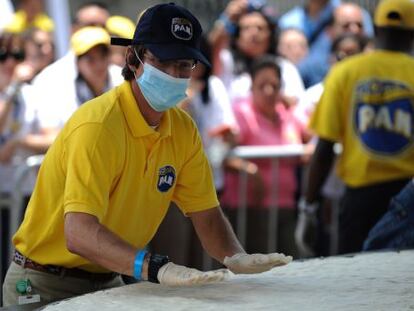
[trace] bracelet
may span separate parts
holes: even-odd
[[[134,262],[134,278],[139,281],[142,279],[141,275],[145,256],[147,253],[147,251],[145,250],[140,250],[136,255]]]

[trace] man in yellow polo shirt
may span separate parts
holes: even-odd
[[[332,164],[334,142],[341,142],[343,149],[337,168],[338,175],[347,185],[339,216],[339,253],[360,252],[369,231],[387,210],[391,198],[403,188],[414,174],[414,134],[413,130],[414,118],[414,60],[410,54],[414,41],[414,2],[410,0],[382,0],[376,8],[374,22],[376,27],[375,42],[376,49],[372,52],[351,57],[336,64],[324,82],[325,89],[311,121],[311,127],[320,138],[312,159],[306,196],[306,200],[300,205],[301,213],[299,217],[298,228],[313,223],[319,192]],[[306,230],[299,230],[304,240]]]
[[[213,184],[212,174],[194,123],[186,113],[174,106],[184,98],[191,72],[197,61],[209,64],[198,48],[202,29],[196,18],[184,8],[173,4],[160,4],[147,9],[138,22],[133,39],[116,39],[113,43],[127,45],[126,64],[123,69],[124,83],[99,97],[82,105],[69,120],[48,152],[40,169],[37,183],[22,224],[13,239],[16,250],[13,262],[8,271],[3,289],[4,305],[36,301],[49,302],[101,289],[123,285],[119,274],[166,285],[194,285],[223,280],[227,274],[226,269],[204,272],[174,264],[165,256],[148,253],[144,248],[154,235],[172,200],[190,218],[203,245],[208,253],[235,273],[258,273],[289,262],[292,257],[277,253],[249,255],[245,253],[220,209]]]

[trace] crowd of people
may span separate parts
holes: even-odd
[[[247,234],[244,248],[247,253],[264,253],[271,249],[298,258],[319,255],[329,255],[329,239],[325,239],[326,228],[330,226],[333,202],[339,202],[338,254],[384,247],[391,247],[412,247],[413,237],[395,224],[395,213],[389,216],[388,206],[409,206],[413,175],[414,61],[412,57],[414,36],[414,6],[407,0],[383,0],[385,4],[373,14],[356,3],[336,0],[310,0],[277,17],[265,1],[230,0],[209,31],[202,34],[200,48],[204,58],[190,67],[191,81],[178,106],[191,116],[197,128],[213,173],[214,184],[219,202],[232,227],[237,229],[241,192],[245,192]],[[13,18],[0,29],[0,196],[6,199],[13,194],[15,171],[29,155],[45,154],[74,112],[85,103],[122,84],[124,80],[137,80],[145,99],[155,95],[150,82],[137,77],[129,65],[139,66],[144,57],[164,68],[170,61],[160,62],[148,51],[131,56],[127,47],[111,45],[111,37],[134,38],[135,22],[124,16],[112,14],[106,5],[97,1],[86,2],[77,8],[71,28],[70,49],[63,57],[56,59],[53,39],[54,23],[45,12],[42,0],[19,0]],[[175,197],[159,231],[147,248],[158,253],[166,253],[177,263],[202,268],[202,249],[188,218],[176,217],[184,198]],[[304,157],[281,159],[275,172],[270,158],[242,159],[230,155],[235,146],[280,146],[292,144],[306,144]],[[32,172],[23,185],[24,205],[28,205],[36,180],[36,172]],[[8,211],[2,208],[2,255],[11,239],[8,235]],[[270,246],[268,221],[277,207],[277,239]],[[397,242],[385,235],[391,231],[407,237]],[[245,190],[240,186],[243,173],[247,179]],[[148,124],[153,130],[166,131],[155,124]],[[205,180],[186,177],[192,181],[202,184]],[[171,239],[179,239],[180,247],[171,243]],[[4,269],[8,256],[1,256]],[[334,147],[339,144],[341,151],[335,154]],[[81,152],[73,160],[82,161]],[[202,191],[194,185],[194,194]],[[138,22],[145,12],[137,15]]]

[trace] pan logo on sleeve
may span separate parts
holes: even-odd
[[[191,40],[193,36],[193,28],[191,22],[184,18],[179,18],[177,17],[172,19],[172,23],[171,28],[172,33],[177,39],[186,40]]]
[[[157,187],[160,192],[167,192],[174,184],[176,178],[176,174],[175,170],[172,166],[166,165],[168,166],[164,166],[159,169],[158,176]]]
[[[353,116],[354,128],[359,139],[366,149],[375,154],[388,156],[400,154],[413,144],[413,126],[414,114],[413,91],[405,85],[395,81],[385,80],[372,80],[361,83],[357,89],[355,98],[356,102]]]

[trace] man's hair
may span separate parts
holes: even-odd
[[[78,24],[79,23],[78,16],[79,12],[84,9],[86,8],[93,7],[97,7],[103,10],[105,10],[110,16],[110,12],[108,7],[105,3],[98,1],[90,1],[83,3],[76,8],[75,14],[72,20],[73,25],[74,24]]]
[[[204,66],[204,72],[200,79],[204,82],[204,86],[202,90],[201,91],[201,95],[202,103],[207,105],[210,101],[210,94],[209,79],[212,74],[212,67],[210,66]],[[206,35],[202,35],[200,41],[200,50],[210,63],[211,63],[212,57],[212,47]]]
[[[88,1],[83,3],[78,6],[76,11],[78,11],[84,8],[92,6],[96,6],[109,12],[109,8],[108,7],[104,2],[98,1]]]
[[[280,67],[277,63],[277,60],[275,56],[270,54],[266,54],[256,59],[252,64],[249,72],[252,80],[254,80],[255,77],[259,71],[266,68],[270,68],[274,70],[278,78],[281,79],[281,71]]]
[[[133,71],[128,66],[139,67],[141,63],[140,62],[136,55],[138,53],[138,57],[142,60],[144,56],[144,54],[147,49],[142,45],[133,45],[128,48],[129,49],[133,49],[137,52],[132,51],[132,53],[128,53],[126,57],[126,61],[124,66],[122,70],[122,75],[126,81],[130,81],[134,79],[136,79],[135,78]]]
[[[240,28],[238,23],[236,26],[236,31],[234,35],[231,39],[231,49],[234,59],[235,66],[234,67],[234,73],[239,74],[250,71],[250,67],[253,61],[252,59],[239,50],[236,43],[240,35]],[[265,52],[268,54],[272,54],[276,55],[277,27],[273,19],[262,11],[253,11],[256,13],[260,14],[265,20],[268,26],[270,33],[268,50]],[[249,14],[253,12],[247,13]]]
[[[397,51],[402,51],[410,54],[414,40],[414,30],[411,30],[394,27],[381,27],[375,26],[375,39],[376,45],[380,45],[382,49]]]

